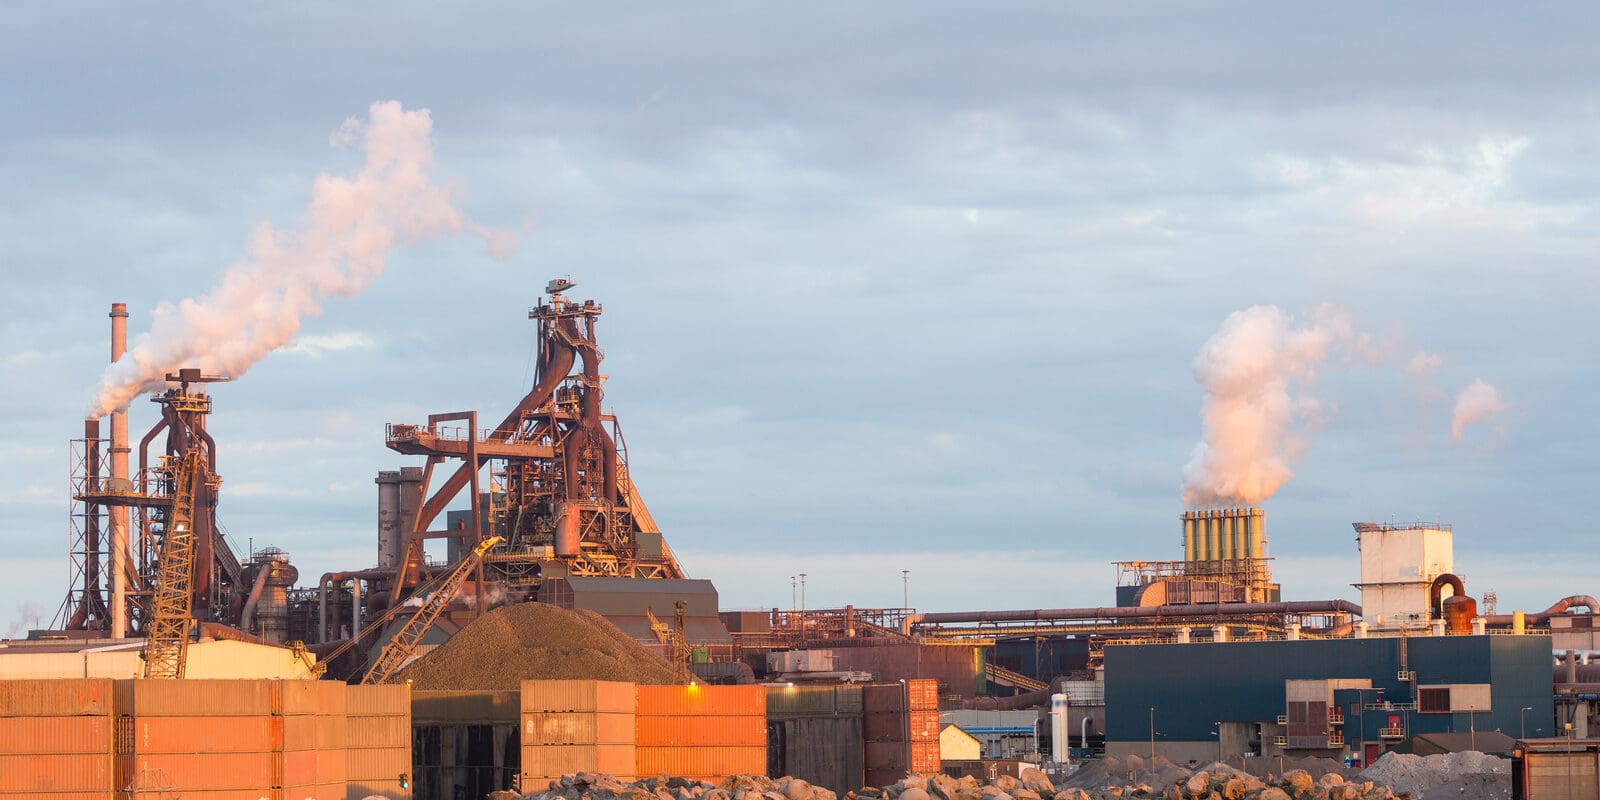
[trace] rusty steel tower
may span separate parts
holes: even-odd
[[[494,429],[479,429],[476,412],[430,415],[427,425],[390,424],[385,443],[398,453],[427,456],[420,487],[422,501],[415,517],[400,529],[389,603],[399,602],[405,590],[427,577],[422,545],[429,539],[454,539],[452,551],[465,554],[492,535],[505,539],[486,554],[477,569],[475,591],[482,593],[487,582],[529,592],[545,577],[606,576],[637,578],[683,578],[682,572],[629,476],[625,443],[615,416],[602,410],[604,376],[599,371],[603,354],[596,340],[596,327],[603,308],[591,300],[577,302],[564,296],[575,284],[559,279],[547,283],[548,301],[542,300],[528,312],[537,325],[537,370],[534,386]],[[457,524],[443,529],[429,529],[452,501],[469,488],[470,515],[456,515]],[[440,482],[436,471],[448,462],[459,464]]]

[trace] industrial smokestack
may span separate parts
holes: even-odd
[[[125,506],[113,506],[110,510],[111,539],[110,548],[110,636],[117,639],[125,638],[127,631],[126,599],[129,568],[129,509]],[[127,422],[127,407],[125,404],[113,410],[110,416],[111,437],[110,448],[112,489],[121,491],[128,487],[129,453]],[[112,303],[109,316],[111,320],[111,362],[116,364],[126,351],[127,312],[125,303]]]

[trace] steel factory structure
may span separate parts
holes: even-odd
[[[552,280],[527,316],[535,324],[536,368],[530,390],[503,415],[483,425],[476,411],[430,414],[426,421],[387,424],[386,447],[421,463],[376,472],[375,559],[332,571],[303,586],[289,554],[272,546],[240,555],[223,534],[216,513],[224,490],[217,442],[207,430],[219,376],[180,366],[151,398],[158,418],[132,446],[127,407],[90,421],[72,445],[72,583],[51,630],[35,632],[41,657],[61,639],[116,642],[111,651],[138,641],[147,677],[183,677],[189,648],[206,639],[288,648],[295,657],[278,669],[382,683],[425,646],[447,638],[493,606],[534,601],[597,612],[708,682],[745,682],[762,677],[788,685],[907,678],[935,678],[944,704],[975,709],[1037,709],[1068,692],[1075,700],[1072,722],[1119,751],[1138,752],[1141,715],[1170,707],[1167,750],[1175,756],[1207,749],[1370,756],[1396,743],[1395,709],[1405,731],[1440,732],[1486,720],[1504,728],[1516,709],[1541,714],[1540,731],[1560,712],[1586,725],[1594,709],[1575,670],[1563,681],[1548,670],[1551,651],[1600,652],[1600,600],[1576,594],[1537,614],[1500,614],[1489,594],[1481,610],[1453,566],[1453,530],[1445,524],[1355,524],[1361,600],[1286,600],[1273,575],[1263,508],[1190,508],[1180,514],[1182,559],[1116,561],[1111,605],[1073,608],[921,612],[912,608],[813,608],[723,611],[711,581],[690,579],[670,548],[633,479],[620,423],[604,406],[599,303],[570,299],[571,281]],[[119,302],[111,310],[111,360],[126,352],[128,310]],[[1232,687],[1185,707],[1196,680]],[[1441,712],[1421,717],[1437,686],[1456,687]],[[1350,724],[1339,708],[1379,711]],[[447,558],[430,561],[425,546],[440,539]]]

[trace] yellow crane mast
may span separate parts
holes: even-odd
[[[152,614],[144,650],[144,678],[182,678],[185,674],[190,627],[192,623],[195,538],[193,528],[193,509],[197,486],[204,474],[203,455],[198,448],[190,448],[176,458],[171,466],[173,493],[158,561],[158,573],[152,601]]]
[[[492,536],[483,540],[446,575],[384,647],[378,658],[362,679],[361,684],[376,684],[389,682],[415,653],[424,635],[480,562],[485,553],[502,541],[502,537]]]

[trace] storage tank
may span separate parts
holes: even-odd
[[[554,546],[556,557],[570,557],[580,555],[581,551],[579,524],[579,508],[572,505],[562,505],[558,514]]]
[[[1442,605],[1447,635],[1470,635],[1472,631],[1472,621],[1477,615],[1477,603],[1470,595],[1453,595],[1444,599]]]

